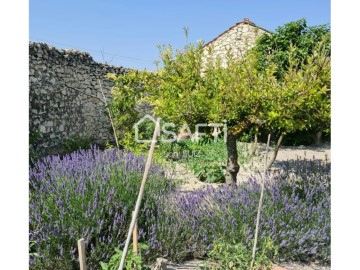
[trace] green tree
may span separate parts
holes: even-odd
[[[294,47],[290,50],[288,60],[289,64],[288,68],[284,72],[281,80],[277,79],[279,90],[278,106],[276,110],[270,112],[262,128],[269,131],[273,131],[279,138],[275,147],[274,155],[268,164],[269,168],[274,162],[284,136],[295,131],[322,130],[326,130],[330,125],[330,116],[331,112],[330,103],[330,58],[329,51],[324,48],[324,43],[320,42],[317,47],[309,57],[299,65],[299,60],[296,56],[296,48]]]
[[[139,72],[135,70],[132,70],[125,74],[117,76],[114,74],[108,74],[107,77],[115,82],[115,85],[112,91],[112,99],[109,105],[110,112],[114,119],[114,125],[120,145],[138,154],[144,149],[145,145],[136,144],[133,126],[137,120],[141,119],[141,113],[136,108],[143,98],[144,91],[141,85],[141,75],[145,72]]]
[[[286,72],[293,63],[290,63],[290,58],[295,61],[298,68],[302,65],[307,63],[308,59],[316,53],[320,52],[324,55],[330,56],[330,28],[328,24],[313,26],[308,26],[305,19],[291,22],[277,28],[275,33],[262,35],[256,42],[256,46],[252,49],[256,56],[258,69],[265,71],[268,66],[275,63],[277,67],[276,76],[279,80],[282,80]],[[330,91],[326,91],[328,92],[320,97],[324,100],[319,106],[326,106],[318,108],[318,112],[309,111],[309,107],[303,116],[311,115],[312,119],[308,120],[312,122],[306,129],[308,133],[315,134],[317,144],[319,143],[322,132],[330,133]],[[279,138],[275,152],[276,154],[281,144],[284,133],[278,133]],[[330,72],[328,76],[323,76],[325,84],[330,88]],[[325,58],[323,62],[317,63],[320,65],[327,65],[330,58]],[[275,153],[273,160],[277,157]],[[256,129],[255,134],[258,133]]]
[[[290,67],[289,58],[290,53],[297,61],[298,65],[300,65],[307,61],[309,56],[313,55],[313,52],[318,50],[318,46],[321,42],[329,53],[330,51],[330,28],[328,24],[313,26],[308,26],[305,19],[301,19],[301,20],[290,22],[282,26],[279,26],[274,33],[262,35],[256,42],[256,45],[253,50],[257,57],[258,65],[258,69],[265,70],[269,64],[274,63],[277,65],[276,76],[280,79],[283,77],[286,71]]]
[[[300,62],[296,55],[296,48],[292,46],[288,54],[288,67],[284,72],[280,81],[277,76],[278,64],[274,61],[270,61],[263,70],[258,68],[258,54],[251,50],[241,59],[235,59],[230,50],[226,57],[226,67],[222,66],[219,58],[213,60],[211,47],[207,57],[203,57],[206,49],[201,41],[196,44],[187,44],[183,50],[173,50],[171,46],[160,46],[160,53],[161,65],[156,72],[134,71],[114,78],[116,83],[114,90],[114,97],[130,92],[136,94],[140,100],[145,100],[154,106],[154,114],[168,122],[172,122],[178,125],[186,123],[190,126],[200,123],[221,123],[223,119],[227,121],[227,148],[228,154],[226,180],[228,184],[236,183],[236,176],[239,170],[238,158],[236,148],[236,143],[241,133],[261,126],[271,130],[276,130],[282,134],[291,131],[308,128],[313,122],[311,115],[306,114],[316,113],[316,119],[323,119],[323,112],[318,110],[329,100],[323,98],[327,91],[330,67],[329,56],[320,44],[306,60]],[[276,57],[276,51],[267,58]]]

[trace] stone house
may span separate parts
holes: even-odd
[[[258,26],[247,18],[244,18],[243,21],[237,23],[207,43],[205,44],[205,48],[210,49],[212,46],[213,53],[211,57],[215,59],[219,57],[223,59],[222,64],[225,65],[225,59],[226,55],[229,50],[233,53],[235,57],[241,58],[245,51],[249,49],[255,45],[256,39],[265,33],[272,33],[264,28]],[[209,50],[205,50],[205,57],[209,54]]]

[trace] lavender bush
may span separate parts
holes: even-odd
[[[37,244],[32,247],[39,256],[30,256],[30,269],[79,269],[78,261],[77,240],[85,237],[87,249],[87,262],[89,269],[99,269],[99,261],[108,261],[115,248],[120,248],[123,244],[128,229],[145,165],[145,158],[141,156],[137,157],[132,153],[115,150],[109,150],[105,152],[94,148],[73,153],[62,158],[57,156],[47,157],[37,163],[30,171],[30,241]],[[161,167],[153,166],[148,180],[142,210],[151,209],[155,211],[158,198],[169,191],[169,180],[165,179]],[[139,230],[139,237],[144,237],[144,232]],[[143,222],[140,216],[139,224]]]
[[[260,186],[254,177],[237,188],[232,188],[225,186],[216,189],[211,187],[200,189],[190,193],[175,192],[159,206],[156,213],[147,213],[148,227],[144,229],[148,232],[149,256],[153,258],[160,256],[180,261],[192,257],[203,257],[213,248],[213,244],[220,239],[232,243],[240,243],[251,250],[255,227],[257,207],[260,194]],[[258,247],[258,252],[273,260],[297,260],[306,261],[317,259],[327,263],[330,259],[330,165],[316,161],[299,160],[295,162],[283,164],[282,169],[277,173],[273,173],[266,182],[263,210],[261,217]]]
[[[99,269],[99,263],[108,261],[115,248],[122,248],[131,218],[131,211],[134,207],[145,163],[144,157],[116,150],[103,151],[94,148],[73,153],[62,158],[55,156],[43,159],[30,169],[30,238],[31,246],[30,269],[79,269],[76,243],[78,239],[85,238],[87,249],[87,262],[90,269]],[[189,258],[202,258],[214,252],[214,245],[225,243],[251,250],[256,219],[256,214],[260,192],[259,180],[254,177],[237,188],[231,188],[225,185],[216,189],[209,187],[188,193],[184,193],[170,189],[169,181],[159,166],[153,166],[147,184],[141,212],[138,219],[139,229],[139,240],[147,243],[150,248],[145,256],[145,260],[152,260],[159,256],[179,261]],[[266,182],[263,211],[261,216],[258,254],[271,260],[289,259],[306,261],[316,259],[326,262],[330,260],[330,165],[315,161],[298,160],[292,163],[288,162],[283,164],[279,172],[271,174]]]

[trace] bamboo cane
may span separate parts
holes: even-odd
[[[267,162],[268,152],[271,134],[269,134],[268,137],[266,149],[265,158],[264,174],[263,175],[261,185],[261,191],[258,208],[257,214],[256,225],[254,240],[254,243],[252,253],[252,258],[251,262],[250,269],[253,269],[253,266],[255,258],[256,249],[258,234],[259,225],[260,221],[260,217],[262,205],[264,189],[265,179],[266,181]]]
[[[85,249],[85,242],[83,238],[82,238],[78,240],[78,250],[79,256],[80,270],[87,270],[86,262]]]
[[[133,250],[134,254],[136,254],[137,256],[138,252],[138,248],[137,235],[137,222],[135,222],[135,224],[133,232]],[[133,210],[132,215],[133,218],[135,212]]]
[[[119,144],[118,137],[117,137],[115,125],[113,121],[109,105],[108,104],[104,93],[102,89],[101,81],[99,79],[98,81],[103,98],[103,101],[105,104],[112,127],[115,140],[117,148],[119,148]]]
[[[125,244],[122,255],[121,261],[118,270],[123,270],[128,249],[131,238],[132,233],[134,229],[137,218],[140,208],[140,207],[144,192],[146,180],[151,166],[153,156],[157,137],[159,133],[160,129],[160,118],[158,118],[156,124],[153,136],[149,153],[145,167],[145,169],[138,196],[134,212],[130,226]]]

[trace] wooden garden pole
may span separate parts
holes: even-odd
[[[145,185],[147,178],[152,162],[157,137],[158,137],[160,130],[160,118],[158,118],[156,124],[153,136],[149,153],[145,167],[144,173],[141,184],[138,196],[136,203],[134,212],[130,226],[125,244],[122,255],[121,261],[118,270],[123,270],[128,249],[131,238],[132,233],[134,229],[137,218],[140,208],[141,203],[144,193]]]
[[[265,158],[264,174],[262,178],[261,187],[261,191],[258,208],[257,215],[255,232],[253,249],[252,252],[252,258],[251,262],[250,269],[253,269],[253,264],[254,264],[256,248],[258,236],[259,225],[260,221],[260,217],[262,205],[263,198],[264,188],[266,177],[267,165],[268,151],[270,142],[271,134],[269,134],[268,137],[266,149]]]
[[[82,237],[81,239],[79,239],[77,243],[78,243],[78,250],[79,256],[80,270],[87,270],[86,262],[85,251],[85,241]]]
[[[133,232],[133,250],[134,254],[136,254],[137,256],[138,252],[138,248],[137,235],[137,222],[135,222],[135,224]],[[134,213],[135,213],[133,210],[132,214],[132,218],[134,218]]]
[[[110,121],[113,131],[113,133],[117,147],[118,149],[119,147],[119,143],[114,122],[112,116],[111,111],[106,99],[100,80],[98,80],[100,88],[101,94],[102,92],[103,99],[100,98],[100,97],[90,94],[89,94],[84,91],[82,91],[73,87],[69,86],[65,84],[65,85],[68,89],[76,91],[90,97],[95,98],[99,100],[104,103],[107,110]],[[54,93],[59,92],[61,91],[54,91]]]
[[[117,137],[115,125],[113,120],[112,117],[109,105],[108,104],[104,93],[102,89],[101,81],[99,79],[98,81],[102,95],[104,100],[103,101],[105,104],[106,108],[108,112],[108,116],[109,116],[112,127],[115,140],[117,147],[118,148],[119,148],[119,144],[118,137]]]

